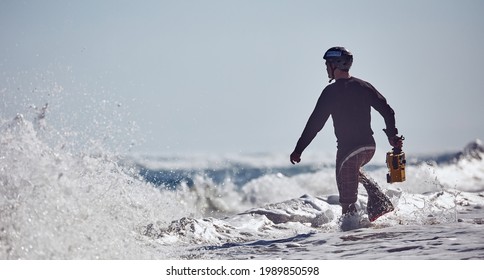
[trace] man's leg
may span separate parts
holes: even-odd
[[[390,200],[380,189],[378,185],[375,181],[368,177],[362,172],[360,170],[359,177],[359,182],[363,184],[368,194],[367,211],[369,220],[372,222],[381,216],[394,210],[394,207]]]
[[[352,213],[356,212],[355,204],[357,200],[359,176],[361,167],[370,161],[375,151],[375,147],[371,146],[363,147],[356,149],[348,155],[342,156],[338,153],[337,158],[336,177],[340,198],[339,200],[342,207],[342,214]]]
[[[342,213],[343,215],[348,214],[352,214],[357,212],[357,210],[355,204],[356,203],[341,203],[342,211]]]

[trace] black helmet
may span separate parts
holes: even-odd
[[[328,62],[329,62],[335,65],[335,67],[343,71],[349,71],[353,61],[353,55],[346,48],[342,47],[332,47],[326,51],[323,58]]]

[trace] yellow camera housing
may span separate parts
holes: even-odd
[[[387,152],[386,160],[387,166],[389,171],[387,175],[387,182],[390,183],[401,182],[405,181],[405,167],[406,161],[404,152],[400,151],[398,153],[394,151],[389,151],[391,152]]]

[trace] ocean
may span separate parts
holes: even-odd
[[[480,260],[484,258],[484,146],[480,140],[469,140],[460,151],[425,156],[407,155],[406,182],[390,184],[386,182],[385,154],[376,155],[365,170],[390,197],[396,209],[371,224],[366,214],[366,193],[361,187],[357,204],[360,216],[351,230],[342,231],[334,169],[334,156],[308,155],[300,165],[291,165],[287,154],[247,154],[174,156],[134,155],[109,152],[93,142],[94,149],[73,148],[69,142],[73,134],[52,128],[44,114],[29,116],[19,115],[0,119],[0,259],[7,260],[376,260],[384,259],[401,260]]]

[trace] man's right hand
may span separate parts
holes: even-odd
[[[301,154],[294,152],[292,154],[291,152],[290,159],[290,160],[292,164],[299,163],[301,160]]]
[[[404,138],[403,136],[395,136],[393,137],[389,137],[388,139],[391,146],[393,146],[393,147],[401,150],[403,146],[403,142]]]

